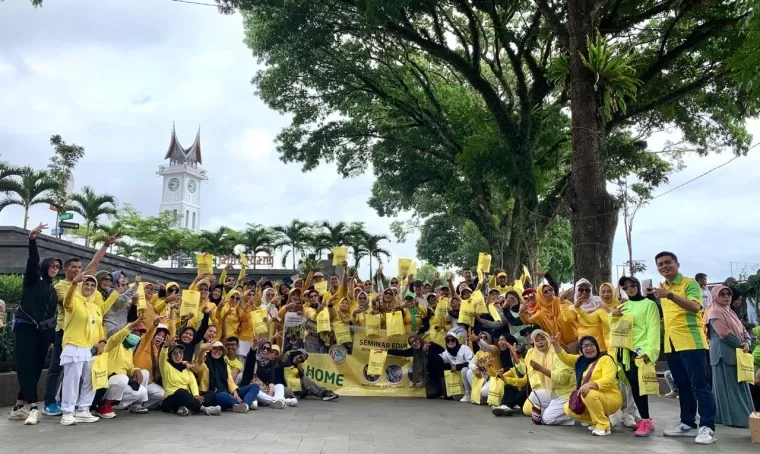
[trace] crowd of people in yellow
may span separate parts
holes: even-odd
[[[310,353],[323,353],[338,345],[351,350],[352,330],[406,337],[409,348],[387,351],[389,355],[411,357],[410,382],[425,389],[426,396],[489,405],[494,415],[507,416],[519,411],[541,425],[586,425],[594,436],[606,436],[617,423],[632,428],[636,437],[649,437],[655,430],[647,396],[660,393],[655,363],[663,351],[680,396],[681,418],[675,425],[664,430],[666,436],[694,437],[699,444],[716,442],[715,423],[747,428],[760,373],[752,368],[751,337],[731,307],[732,289],[722,284],[712,287],[710,307],[703,307],[703,290],[697,282],[680,274],[677,255],[664,251],[654,258],[664,281],[656,288],[643,288],[634,276],[599,285],[598,297],[592,284],[583,278],[563,294],[549,273],[536,273],[547,282],[531,289],[527,275],[511,282],[502,269],[490,276],[464,268],[462,282],[424,283],[405,275],[385,281],[379,269],[376,280],[359,281],[344,271],[342,276],[313,273],[292,282],[246,281],[244,267],[237,278],[223,272],[218,284],[213,274],[200,274],[186,290],[175,283],[148,283],[135,276],[130,284],[123,271],[96,271],[99,261],[116,238],[109,237],[83,271],[80,259],[39,258],[35,239],[45,226],[41,224],[30,233],[29,254],[21,302],[13,325],[19,385],[18,401],[8,417],[35,425],[42,414],[61,417],[63,426],[114,418],[118,410],[140,414],[156,409],[182,416],[193,414],[218,415],[225,411],[244,413],[261,405],[276,409],[297,406],[299,399],[311,396],[327,401],[339,397],[304,374],[303,366]],[[43,409],[38,409],[37,385],[49,345],[55,349],[47,377]],[[283,321],[292,314],[311,328],[288,334]]]

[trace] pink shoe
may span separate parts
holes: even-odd
[[[654,425],[651,419],[642,419],[639,423],[638,427],[636,428],[635,435],[637,437],[649,437],[651,433],[655,431]]]

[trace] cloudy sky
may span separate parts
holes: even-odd
[[[155,173],[166,151],[173,121],[181,144],[189,147],[200,125],[204,163],[211,179],[202,186],[203,228],[210,229],[223,225],[241,229],[248,222],[270,225],[283,224],[296,217],[308,221],[364,221],[371,232],[390,234],[388,227],[393,219],[381,218],[367,205],[373,179],[371,174],[344,181],[330,165],[302,175],[299,166],[280,163],[272,140],[289,119],[269,110],[255,95],[250,80],[258,66],[244,43],[240,16],[220,16],[215,9],[165,0],[54,0],[35,10],[26,0],[10,0],[0,4],[0,157],[17,165],[46,166],[52,151],[48,141],[53,133],[87,148],[75,174],[75,189],[89,184],[98,191],[115,194],[121,203],[130,203],[146,215],[158,214],[162,180]],[[755,152],[652,202],[637,216],[634,227],[634,259],[646,260],[649,277],[654,277],[653,254],[668,248],[679,255],[684,273],[706,272],[712,280],[722,280],[732,272],[731,262],[760,262],[760,240],[756,234],[760,213],[756,208],[760,187],[760,148]],[[679,185],[730,159],[729,154],[687,159],[688,168],[672,177],[670,188]],[[398,257],[414,257],[415,234],[404,244],[388,245],[394,256],[387,269],[393,275]],[[0,211],[0,225],[21,225],[23,214],[19,206]],[[614,250],[614,264],[627,260],[623,231],[619,230]],[[55,220],[45,205],[31,210],[30,223]],[[752,131],[760,137],[760,123],[752,123]]]

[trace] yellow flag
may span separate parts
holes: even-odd
[[[526,265],[522,265],[522,274],[520,278],[520,280],[524,282],[527,280],[527,281],[532,283],[532,281],[531,274]]]
[[[247,268],[249,263],[247,256],[242,253],[240,253],[239,256],[240,261],[243,268]]]
[[[411,267],[412,263],[412,259],[399,259],[398,262],[398,278],[402,278],[410,274],[409,271]]]
[[[416,262],[412,261],[409,268],[409,275],[413,275],[416,274],[417,266]]]
[[[481,252],[480,254],[479,252],[477,271],[480,272],[486,273],[490,272],[491,262],[492,258],[490,254],[485,253]]]
[[[348,255],[348,247],[337,246],[339,247],[334,247],[332,251],[333,255],[333,263],[332,261],[333,266],[342,266],[344,261],[347,261]]]
[[[200,292],[193,290],[182,290],[182,300],[180,310],[180,316],[192,315],[196,314],[200,305]]]
[[[314,284],[314,289],[318,292],[320,296],[326,293],[327,291],[327,281],[323,280],[324,281],[316,282]]]
[[[207,253],[205,254],[197,254],[197,267],[199,275],[209,274],[213,274],[213,256]]]

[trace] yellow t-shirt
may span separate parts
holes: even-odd
[[[691,312],[686,310],[667,298],[661,298],[661,305],[663,313],[664,331],[664,353],[675,351],[703,349],[708,348],[706,337],[703,325],[702,312]],[[670,292],[702,305],[702,291],[699,285],[695,280],[685,277],[679,273],[671,284],[663,281],[662,285]]]
[[[69,344],[85,348],[90,348],[96,346],[101,338],[102,315],[100,306],[94,303],[88,303],[77,291],[72,298],[72,306],[70,310],[65,310],[64,328],[64,335],[62,344],[64,347]]]
[[[165,397],[169,397],[179,389],[184,389],[190,392],[192,396],[199,396],[198,384],[194,374],[188,369],[179,371],[168,363],[168,348],[163,347],[159,356],[159,365],[163,381],[163,385],[165,392]]]
[[[68,290],[71,284],[71,282],[65,280],[61,280],[56,283],[54,287],[58,301],[56,319],[56,331],[62,330],[64,328],[65,316],[65,312],[63,306],[63,301]]]
[[[238,359],[237,358],[231,359],[226,356],[225,355],[224,359],[226,363],[230,368],[231,369],[236,369],[240,372],[242,373],[243,367],[243,366],[242,362]]]
[[[473,360],[475,364],[484,368],[486,372],[489,377],[495,377],[497,372],[502,368],[499,356],[491,353],[484,350],[479,350],[474,356]]]
[[[122,344],[124,340],[131,332],[129,324],[109,338],[106,345],[105,350],[108,354],[108,361],[107,372],[109,376],[112,374],[132,376],[136,368],[133,361],[133,353],[132,349],[125,348]]]

